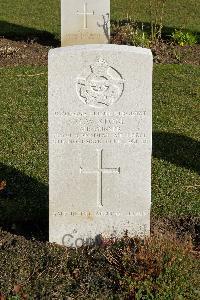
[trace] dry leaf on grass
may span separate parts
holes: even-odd
[[[7,185],[5,180],[0,180],[0,191],[2,191],[6,188],[6,184]]]
[[[14,292],[17,294],[21,291],[21,286],[19,285],[15,285],[13,291]]]

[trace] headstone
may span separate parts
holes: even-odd
[[[84,44],[105,44],[109,42],[110,36],[110,0],[61,0],[61,46]]]
[[[49,54],[49,115],[50,203],[50,241],[69,246],[76,247],[88,242],[111,237],[121,237],[126,233],[131,236],[140,235],[148,235],[150,230],[151,178],[152,118],[152,55],[150,50],[128,46],[110,45],[86,45],[84,46],[72,46],[51,50]]]

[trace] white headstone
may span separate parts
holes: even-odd
[[[109,42],[110,36],[110,0],[61,0],[61,46],[84,44],[105,44]]]
[[[150,50],[128,46],[108,45],[87,45],[85,46],[74,46],[51,50],[49,54],[49,112],[50,206],[50,241],[69,246],[78,246],[90,239],[94,240],[100,237],[104,238],[113,236],[122,237],[126,231],[131,236],[149,234],[150,226],[151,180],[152,118],[152,55]]]

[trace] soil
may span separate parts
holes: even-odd
[[[198,44],[191,46],[181,46],[175,45],[171,43],[166,43],[162,41],[154,46],[153,44],[151,49],[154,56],[154,59],[155,63],[164,63],[162,64],[171,63],[175,63],[175,64],[179,63],[181,64],[200,65],[200,45]]]
[[[33,40],[25,41],[16,41],[3,38],[0,38],[0,67],[8,67],[24,65],[35,66],[40,66],[47,65],[48,56],[48,52],[53,46],[42,45],[37,41]],[[196,65],[200,65],[200,46],[199,44],[192,46],[179,46],[161,41],[155,45],[152,45],[151,49],[153,53],[155,63],[176,63]],[[120,41],[117,42],[120,44]],[[59,45],[56,46],[59,47]]]
[[[26,65],[33,66],[42,66],[47,65],[48,55],[48,51],[53,47],[47,46],[45,46],[38,43],[33,40],[27,42],[25,41],[15,41],[3,38],[0,38],[0,67],[9,67]]]

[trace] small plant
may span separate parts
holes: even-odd
[[[181,46],[187,46],[185,45],[191,46],[197,43],[197,37],[193,34],[190,32],[179,30],[174,30],[176,31],[172,34],[172,38],[175,43]]]
[[[113,25],[112,29],[113,35],[112,43],[113,41],[113,43],[129,45],[134,46],[142,47],[146,47],[148,48],[150,44],[150,41],[147,34],[144,31],[143,25],[142,24],[142,28],[139,28],[137,23],[132,21],[131,19],[127,19],[126,23],[122,24],[118,23],[117,25]]]
[[[174,50],[173,53],[174,58],[179,62],[181,62],[181,56],[180,51],[178,51]]]
[[[143,30],[137,29],[136,29],[133,35],[132,41],[132,45],[137,46],[146,47],[147,49],[150,45],[150,41],[147,35]]]
[[[149,6],[151,22],[151,38],[152,42],[156,42],[161,39],[162,32],[163,26],[163,19],[164,17],[166,4],[167,0],[149,0]]]

